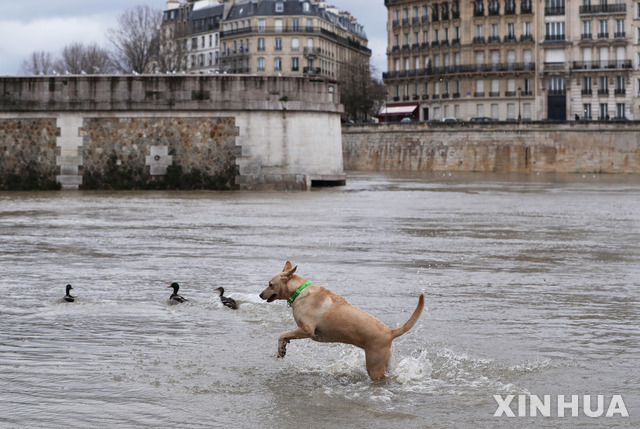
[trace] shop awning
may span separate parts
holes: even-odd
[[[416,104],[406,105],[386,106],[382,108],[379,114],[381,116],[410,115],[414,113],[418,106],[417,102]]]

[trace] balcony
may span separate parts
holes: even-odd
[[[614,34],[614,38],[618,39],[627,37],[626,36],[626,34],[623,30],[622,32],[615,32]]]
[[[489,36],[488,39],[488,43],[500,43],[500,36]]]
[[[588,40],[592,39],[592,34],[590,33],[584,33],[582,34],[581,35],[581,40]]]
[[[520,13],[523,14],[532,14],[532,4],[531,0],[523,0],[521,3],[520,9]]]
[[[485,40],[484,36],[477,36],[473,38],[473,44],[481,44],[485,43]]]
[[[531,90],[522,90],[521,92],[521,96],[523,97],[528,96],[532,96],[533,94]]]
[[[403,18],[402,21],[402,26],[408,26],[409,24],[409,18]]]
[[[520,42],[533,42],[533,36],[530,34],[525,34],[520,36]]]
[[[545,15],[548,16],[553,16],[564,15],[565,13],[565,7],[560,6],[562,7],[545,7]]]
[[[624,70],[628,70],[632,68],[632,60],[628,59],[629,60],[620,60],[598,61],[574,61],[572,64],[572,70],[598,70],[603,69]]]
[[[516,92],[514,91],[506,91],[505,93],[505,97],[514,97],[516,96]]]
[[[321,74],[321,68],[319,67],[304,67],[303,70],[303,74],[308,75],[317,75]]]
[[[404,51],[408,51],[410,50],[410,46],[409,44],[406,44],[402,45],[402,50]]]
[[[451,40],[451,45],[454,46],[459,46],[461,42],[460,39],[461,38],[455,38]]]
[[[423,96],[422,94],[422,100],[427,100],[429,99],[429,95],[428,94],[424,94]]]
[[[411,46],[411,50],[419,50],[420,48],[420,44],[418,43],[413,43]]]
[[[452,98],[457,99],[455,98],[460,98],[460,96],[461,96],[459,92],[455,92],[452,94]]]
[[[552,35],[545,35],[545,42],[563,42],[567,39],[565,39],[565,34],[554,34]]]
[[[581,92],[582,95],[592,95],[592,89],[588,88],[590,89],[582,89]]]
[[[443,46],[449,46],[449,41],[447,40],[443,40],[440,42],[441,46],[445,47]]]
[[[419,25],[420,23],[420,18],[418,17],[413,17],[412,20],[412,25]]]
[[[516,42],[517,40],[515,35],[511,34],[507,35],[505,35],[503,40],[504,40],[505,43],[509,43]]]
[[[597,5],[586,5],[580,6],[579,11],[580,15],[597,14],[622,14],[626,13],[626,4],[599,4]]]
[[[500,14],[499,6],[495,7],[490,6],[488,10],[488,15],[491,16],[499,16]]]
[[[615,96],[622,96],[626,95],[626,89],[624,88],[615,88],[614,92]]]
[[[485,96],[485,92],[474,92],[474,97],[479,98],[479,97],[483,97]]]
[[[399,27],[400,25],[400,24],[399,20],[393,20],[392,23],[392,27],[395,28]]]
[[[421,21],[424,25],[424,23],[428,23],[429,22],[428,17],[429,16],[425,15],[421,17]]]
[[[607,39],[608,37],[608,33],[598,33],[598,39]]]
[[[415,70],[403,71],[383,72],[383,80],[410,78],[414,76],[420,77],[427,76],[445,75],[448,74],[472,73],[527,72],[535,70],[535,64],[530,62],[528,63],[512,63],[480,64],[455,65],[435,67],[431,67]],[[564,71],[564,63],[552,63],[559,65]]]
[[[500,97],[500,92],[493,92],[493,91],[489,93],[489,97]]]
[[[598,95],[608,95],[609,93],[609,92],[608,88],[601,88],[603,89],[598,89]]]
[[[439,41],[435,40],[437,41],[432,41],[431,43],[431,47],[434,48],[439,47]]]
[[[516,12],[515,2],[513,1],[510,2],[508,1],[505,6],[505,15],[514,15]]]

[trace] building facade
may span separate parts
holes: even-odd
[[[341,65],[359,61],[369,62],[371,52],[367,47],[367,38],[363,27],[348,13],[327,5],[324,1],[298,0],[250,0],[246,1],[231,1],[222,24],[221,41],[221,67],[223,71],[231,73],[241,73],[272,74],[291,76],[316,75],[339,80]]]
[[[590,0],[485,0],[463,1],[413,0],[384,0],[388,13],[388,71],[382,76],[389,89],[386,119],[391,120],[406,116],[421,120],[441,120],[447,116],[466,121],[472,117],[483,117],[503,121],[529,120],[632,119],[638,115],[640,83],[638,46],[640,42],[640,1]]]
[[[344,65],[365,62],[368,66],[371,55],[364,29],[350,13],[340,10],[320,0],[188,0],[184,3],[178,0],[169,0],[163,18],[161,33],[160,52],[150,71],[157,72],[218,73],[231,73],[285,76],[318,76],[339,80]]]

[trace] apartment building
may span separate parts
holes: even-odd
[[[372,52],[367,47],[367,38],[363,28],[351,14],[327,5],[324,1],[300,0],[249,0],[243,1],[231,0],[222,25],[221,39],[221,67],[224,72],[239,73],[274,74],[292,76],[316,75],[340,80],[341,65],[362,61],[368,64]]]
[[[219,45],[220,25],[224,15],[225,5],[218,0],[187,0],[184,4],[177,0],[168,0],[166,9],[163,14],[163,19],[160,32],[159,52],[152,64],[150,72],[172,72],[209,73],[218,71],[219,67],[220,43]]]
[[[163,17],[159,54],[151,70],[155,72],[226,73],[270,74],[288,76],[320,76],[340,80],[340,72],[344,65],[365,62],[368,66],[371,55],[364,29],[350,13],[340,10],[320,0],[188,0],[184,3],[178,0],[169,0]]]
[[[640,2],[604,0],[485,0],[463,1],[413,0],[384,0],[388,13],[388,71],[382,76],[389,89],[387,109],[382,115],[385,120],[397,120],[405,115],[421,120],[440,120],[446,116],[468,121],[473,116],[505,121],[555,119],[556,120],[633,118],[640,88],[638,45],[640,41]],[[631,65],[635,54],[636,66]]]

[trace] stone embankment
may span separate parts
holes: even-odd
[[[568,122],[564,123],[538,122],[534,123],[410,123],[355,125],[343,126],[343,154],[345,170],[360,171],[422,172],[509,172],[606,173],[640,173],[640,122]]]

